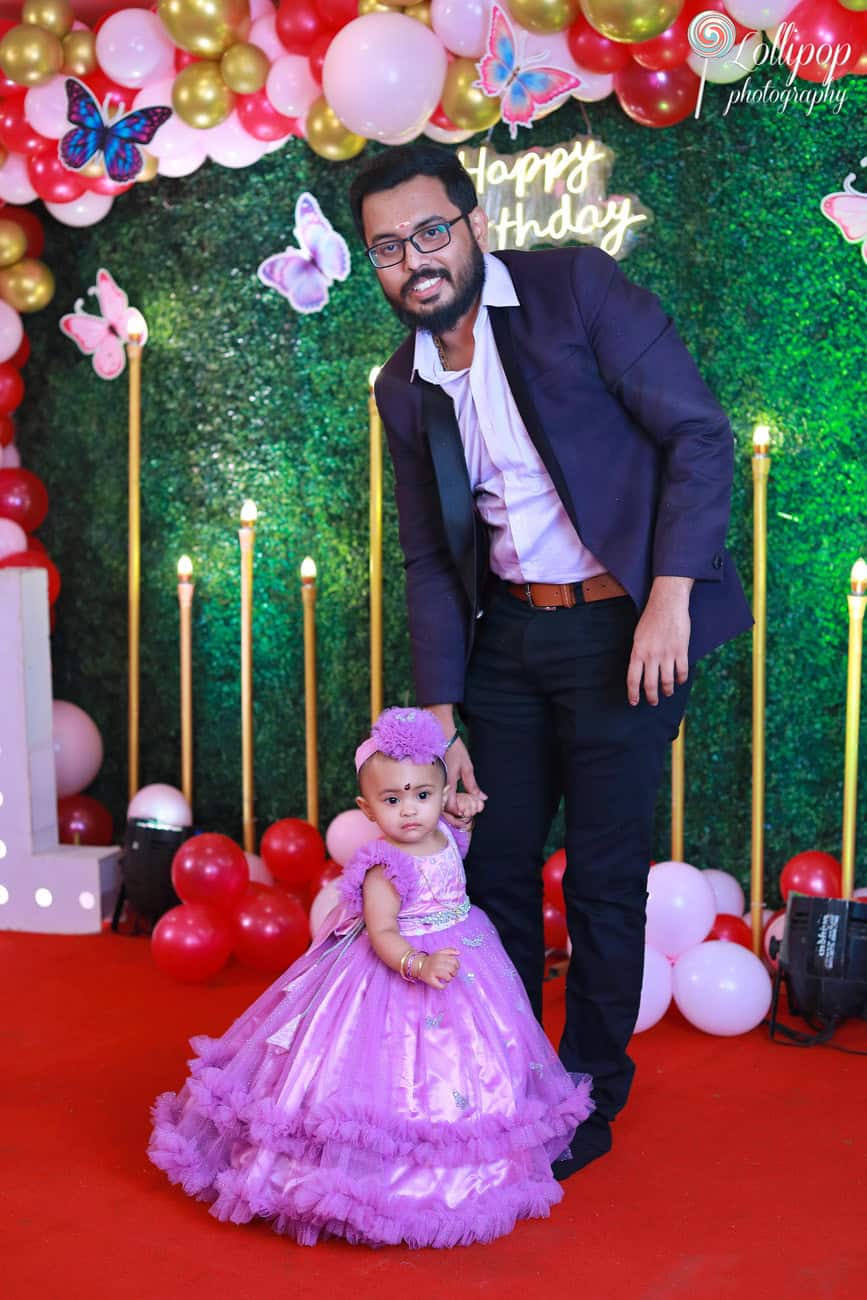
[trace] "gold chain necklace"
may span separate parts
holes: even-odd
[[[445,348],[441,338],[437,335],[432,335],[442,369],[448,371],[450,368],[446,357]]]

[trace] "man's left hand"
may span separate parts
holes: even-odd
[[[658,704],[660,687],[664,696],[672,696],[676,684],[684,684],[688,677],[688,655],[690,632],[689,598],[694,579],[682,577],[662,576],[654,580],[649,599],[636,627],[627,675],[627,689],[629,704],[638,705],[642,683],[647,701],[654,706]]]

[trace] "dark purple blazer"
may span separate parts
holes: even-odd
[[[523,421],[583,542],[622,584],[641,611],[655,575],[692,576],[690,662],[751,626],[752,616],[725,545],[733,468],[733,436],[726,416],[702,380],[695,363],[655,295],[629,281],[613,258],[593,247],[497,254],[511,273],[520,306],[488,308],[503,368]],[[474,506],[452,400],[439,387],[412,376],[415,335],[409,335],[380,373],[375,390],[395,469],[400,538],[405,560],[409,622],[418,703],[460,703],[487,560],[487,540]]]

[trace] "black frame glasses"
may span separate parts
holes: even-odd
[[[439,251],[451,242],[451,231],[453,226],[467,217],[469,213],[461,213],[453,219],[428,223],[412,235],[404,238],[395,236],[372,245],[365,250],[373,267],[378,270],[399,264],[404,261],[407,243],[411,244],[416,251],[423,254]],[[379,250],[394,245],[400,245],[399,254],[384,261]],[[434,231],[439,232],[431,239],[422,240],[422,236]]]

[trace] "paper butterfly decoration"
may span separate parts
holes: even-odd
[[[103,154],[106,172],[113,182],[126,183],[134,181],[143,168],[144,160],[138,144],[149,144],[158,130],[172,114],[172,108],[159,106],[136,110],[109,122],[91,91],[81,81],[67,77],[65,84],[68,104],[67,117],[73,128],[62,137],[59,146],[59,157],[68,170],[79,171],[99,153]]]
[[[474,85],[490,97],[500,96],[502,103],[502,119],[508,124],[511,138],[516,139],[518,126],[530,127],[539,110],[578,88],[582,82],[579,77],[556,67],[538,65],[546,56],[541,54],[525,59],[519,58],[514,31],[503,10],[495,4],[492,9],[486,52],[477,65],[481,77]]]
[[[282,294],[296,311],[306,314],[321,311],[328,302],[328,291],[333,281],[347,280],[351,266],[349,250],[345,241],[323,214],[314,196],[304,191],[296,201],[294,234],[300,248],[289,247],[282,253],[269,257],[258,267],[257,274],[262,283]]]
[[[852,183],[856,174],[852,172],[847,175],[843,183],[843,190],[827,195],[821,201],[821,212],[838,227],[846,240],[851,243],[860,243],[862,257],[867,263],[867,194],[856,190]],[[861,167],[867,167],[867,156],[860,163]]]
[[[93,368],[101,379],[114,379],[123,372],[126,362],[124,343],[128,342],[128,325],[131,312],[127,296],[117,285],[107,270],[98,269],[96,285],[88,289],[88,294],[97,297],[101,314],[88,313],[84,309],[84,299],[77,299],[73,313],[62,316],[60,323],[61,331],[73,340],[84,354],[92,357]]]

